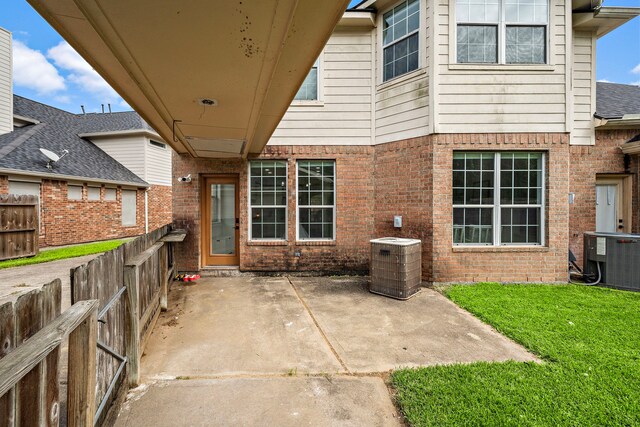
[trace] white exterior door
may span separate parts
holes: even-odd
[[[618,232],[618,201],[619,196],[618,191],[618,185],[612,184],[598,184],[596,187],[596,232]]]

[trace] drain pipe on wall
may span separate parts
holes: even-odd
[[[148,196],[149,188],[146,188],[145,191],[144,195],[145,197],[145,234],[148,233],[149,233],[149,228],[148,209]]]

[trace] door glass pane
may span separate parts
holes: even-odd
[[[211,215],[211,255],[235,255],[236,247],[235,219],[236,215],[235,208],[236,190],[234,184],[211,184],[211,191],[210,209]]]

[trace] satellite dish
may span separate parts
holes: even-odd
[[[47,163],[46,167],[50,169],[52,168],[52,164],[57,162],[67,154],[69,153],[69,151],[65,149],[62,156],[57,155],[55,152],[48,150],[44,148],[40,148],[41,153],[43,153],[49,160]]]
[[[50,161],[55,162],[59,161],[60,160],[60,156],[53,152],[44,148],[40,148],[40,150]]]

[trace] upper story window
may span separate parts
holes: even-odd
[[[456,0],[457,40],[457,63],[540,64],[545,64],[547,57],[547,30],[549,19],[549,0]]]
[[[317,59],[309,72],[302,85],[296,94],[293,100],[306,101],[314,101],[318,100],[318,68],[319,62]]]
[[[405,0],[383,15],[383,82],[417,69],[419,65],[419,0]]]

